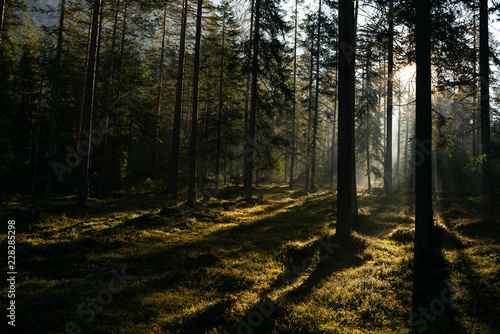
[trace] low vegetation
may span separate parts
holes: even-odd
[[[60,198],[51,204],[29,203],[24,198],[11,198],[2,209],[4,221],[15,217],[17,235],[16,256],[18,272],[16,297],[19,333],[58,333],[77,328],[84,333],[408,333],[412,331],[431,333],[500,333],[493,315],[500,313],[500,226],[486,226],[479,221],[480,213],[471,201],[456,201],[441,194],[436,197],[435,209],[437,253],[443,262],[435,273],[443,283],[443,300],[430,305],[429,317],[416,315],[412,327],[412,300],[415,289],[413,267],[413,208],[411,195],[404,195],[388,201],[379,193],[358,195],[360,212],[351,241],[339,242],[334,235],[336,194],[326,190],[308,193],[276,185],[264,185],[256,188],[254,203],[245,202],[241,188],[225,188],[217,198],[213,198],[197,213],[186,219],[177,211],[161,210],[178,204],[162,200],[167,197],[155,191],[144,190],[126,198],[90,199],[88,208],[77,208],[74,197]],[[1,236],[1,248],[6,249],[6,235]],[[5,298],[7,290],[3,288],[0,298]]]

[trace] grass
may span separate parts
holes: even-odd
[[[484,226],[478,219],[479,213],[471,202],[450,200],[441,194],[436,203],[436,267],[420,281],[413,267],[413,212],[410,195],[387,200],[380,194],[359,194],[360,214],[353,228],[353,236],[349,241],[334,238],[336,194],[323,189],[311,194],[274,185],[256,187],[253,203],[244,202],[240,188],[227,188],[187,220],[175,211],[166,213],[161,209],[177,204],[164,201],[165,195],[146,191],[124,198],[93,199],[85,210],[76,206],[74,197],[61,198],[50,204],[32,203],[29,210],[18,210],[27,204],[20,198],[14,198],[3,206],[4,220],[16,219],[17,296],[17,333],[59,333],[78,325],[82,333],[403,333],[419,332],[424,325],[412,326],[411,319],[416,298],[431,282],[438,282],[438,299],[446,281],[451,301],[433,320],[426,322],[425,333],[500,333],[496,317],[500,312],[500,226]],[[108,283],[115,277],[113,271],[133,276],[119,292],[109,292]],[[2,249],[6,249],[6,235],[2,234],[0,242]],[[2,288],[1,297],[3,306],[8,288]],[[434,300],[432,293],[422,304],[427,305]],[[335,248],[323,247],[330,242]]]

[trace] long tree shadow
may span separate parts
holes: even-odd
[[[138,232],[158,229],[161,225],[150,213],[114,226],[85,233],[73,240],[52,243],[41,246],[34,245],[28,250],[37,257],[26,258],[25,265],[31,271],[30,275],[42,281],[55,281],[42,292],[35,294],[35,299],[50,295],[55,303],[50,308],[34,311],[35,304],[26,305],[20,312],[33,315],[32,325],[43,324],[43,329],[49,330],[56,328],[54,314],[63,312],[61,304],[55,300],[67,300],[67,288],[75,292],[69,304],[63,307],[67,310],[75,309],[86,297],[98,294],[100,284],[108,279],[110,270],[119,266],[136,276],[136,283],[128,287],[113,300],[113,309],[126,311],[130,303],[139,300],[146,293],[150,294],[182,288],[201,292],[215,290],[222,299],[214,304],[203,309],[207,315],[193,320],[205,329],[215,324],[203,319],[213,319],[213,314],[222,312],[232,305],[229,296],[254,289],[256,282],[251,278],[240,277],[228,271],[217,274],[217,270],[226,270],[221,258],[229,262],[241,259],[251,252],[258,254],[259,258],[271,258],[278,253],[284,242],[292,240],[305,240],[315,235],[319,235],[325,226],[325,208],[327,196],[318,196],[309,199],[300,205],[278,203],[266,211],[267,215],[250,222],[240,222],[204,235],[183,241],[158,245],[144,252],[119,252],[135,246],[134,235]],[[140,311],[134,317],[134,323],[146,324],[151,322],[151,318],[161,315],[155,307],[139,305]],[[188,319],[183,319],[178,325],[179,332],[189,332]],[[38,332],[26,324],[25,333]],[[73,270],[69,272],[65,270],[69,265]],[[72,314],[68,313],[69,321]],[[52,315],[46,314],[50,310]]]
[[[463,247],[460,241],[456,236],[453,238],[448,230],[436,224],[433,229],[433,238],[432,242],[434,246],[433,251],[428,254],[420,254],[415,257],[413,263],[412,313],[410,317],[410,326],[412,333],[443,333],[452,331],[459,333],[465,332],[456,321],[456,312],[452,298],[455,291],[450,282],[450,267],[444,258],[443,249],[459,249]]]
[[[191,333],[193,328],[197,328],[202,332],[213,328],[225,329],[227,333],[266,333],[271,331],[274,326],[273,322],[278,318],[283,316],[283,308],[286,303],[299,303],[308,297],[313,289],[335,273],[349,268],[361,266],[365,261],[359,255],[366,249],[367,245],[363,240],[353,237],[347,240],[339,240],[334,236],[328,234],[309,243],[305,247],[298,249],[288,249],[283,260],[287,265],[284,273],[275,278],[268,288],[263,290],[259,293],[258,302],[236,321],[224,316],[233,304],[225,300],[215,304],[196,315],[181,325],[174,328],[176,333]],[[277,300],[271,300],[269,297],[272,293],[284,288],[289,284],[293,284],[299,280],[301,281],[298,286],[284,294]]]

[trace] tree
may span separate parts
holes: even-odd
[[[0,45],[2,44],[2,40],[3,26],[4,20],[5,4],[5,0],[0,0]]]
[[[377,50],[376,44],[371,35],[367,35],[359,34],[357,45],[357,58],[360,63],[364,61],[361,80],[362,80],[362,86],[358,94],[357,102],[356,115],[357,124],[356,131],[356,135],[357,159],[359,163],[366,164],[366,174],[368,181],[368,192],[371,193],[371,174],[379,178],[382,174],[380,170],[373,161],[383,164],[383,142],[384,138],[381,132],[382,127],[378,100],[379,100],[378,88],[376,87],[374,78],[379,75],[373,68],[372,63],[377,60],[381,50]],[[378,54],[374,53],[378,51]]]
[[[154,176],[155,174],[157,155],[157,146],[159,134],[159,128],[161,104],[162,101],[163,83],[164,59],[165,49],[166,23],[167,9],[167,5],[165,5],[163,15],[162,33],[161,52],[160,57],[159,80],[158,87],[157,102],[155,123],[155,136],[153,146],[152,158],[151,169],[151,175]]]
[[[293,75],[293,98],[292,102],[293,106],[292,113],[292,119],[291,148],[290,171],[290,178],[289,183],[290,189],[293,189],[294,179],[294,172],[296,153],[296,123],[297,101],[297,49],[298,27],[298,1],[300,0],[295,0],[294,23],[294,36]]]
[[[482,165],[483,179],[483,194],[485,199],[484,212],[484,221],[488,223],[494,222],[495,218],[493,199],[493,192],[491,143],[489,105],[490,96],[489,91],[489,54],[488,19],[488,0],[480,0],[480,69],[481,91],[481,144],[482,152],[485,158]]]
[[[321,24],[322,18],[321,14],[322,8],[322,4],[321,0],[320,0],[318,9],[317,30],[316,53],[316,69],[315,106],[315,110],[313,124],[312,144],[311,151],[312,149],[311,168],[311,180],[310,187],[313,191],[315,188],[315,182],[316,160],[316,153],[318,125],[319,103],[319,88],[320,66],[320,52],[321,30]]]
[[[426,258],[432,248],[431,239],[433,224],[432,193],[432,136],[431,93],[431,33],[430,29],[431,15],[431,0],[416,0],[416,66],[417,70],[416,81],[416,123],[415,158],[415,246],[414,248],[415,256],[421,258]]]
[[[187,205],[193,206],[196,200],[196,149],[198,118],[198,102],[199,80],[200,56],[202,14],[203,0],[198,0],[198,4],[196,26],[194,70],[193,83],[193,105],[191,121],[192,123],[189,156],[189,184]]]
[[[64,23],[65,0],[61,0],[60,16],[59,23],[57,46],[56,54],[52,96],[50,129],[49,140],[48,160],[46,190],[45,200],[50,202],[52,194],[53,168],[54,142],[56,119],[56,114],[58,101],[59,87],[59,74],[61,59],[63,35]]]
[[[339,236],[346,237],[350,236],[353,216],[353,184],[354,168],[353,164],[354,140],[354,107],[353,103],[354,89],[354,54],[355,50],[354,41],[354,9],[352,0],[340,0],[339,5],[339,51],[338,66],[339,70],[338,85],[339,102],[338,157],[338,165],[337,224],[336,229]]]
[[[83,135],[87,137],[84,142],[82,139],[79,149],[83,149],[82,160],[80,166],[80,170],[78,194],[78,204],[85,207],[88,196],[88,187],[89,169],[92,140],[92,109],[94,100],[95,86],[95,78],[97,59],[97,48],[101,8],[102,0],[94,0],[92,20],[92,29],[89,50],[89,59],[87,67],[87,73],[85,91],[85,96],[83,113],[82,130]]]
[[[388,36],[388,57],[387,100],[387,117],[386,144],[384,166],[384,185],[385,193],[387,197],[391,196],[393,191],[392,159],[392,124],[393,102],[393,73],[394,61],[393,57],[394,43],[394,19],[393,0],[389,0],[389,4],[388,19],[389,23]]]
[[[182,107],[182,96],[183,90],[184,68],[185,47],[186,37],[187,19],[188,5],[188,1],[184,0],[184,3],[182,15],[179,52],[177,75],[176,94],[173,129],[172,136],[172,141],[170,161],[167,183],[167,190],[171,195],[172,200],[177,198],[177,184],[178,172],[179,156],[180,134],[180,127]]]
[[[255,0],[255,15],[254,30],[252,62],[252,72],[251,95],[251,100],[250,115],[247,135],[245,140],[244,163],[244,178],[245,196],[246,200],[251,200],[252,194],[252,183],[253,161],[255,134],[255,127],[258,89],[257,82],[258,78],[259,56],[260,24],[260,19],[261,15],[260,10],[261,4],[261,0]]]

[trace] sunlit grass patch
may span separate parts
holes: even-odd
[[[82,321],[76,312],[77,305],[96,295],[110,281],[112,269],[126,268],[136,278],[83,329],[90,333],[230,333],[265,301],[272,302],[274,310],[254,333],[409,333],[413,279],[413,245],[414,225],[411,195],[388,200],[380,194],[362,194],[359,198],[360,215],[354,226],[351,240],[335,239],[336,194],[326,190],[308,193],[302,190],[293,191],[284,186],[262,185],[255,188],[255,201],[245,202],[241,189],[222,189],[219,196],[210,200],[195,214],[185,219],[178,210],[179,202],[168,201],[144,191],[129,199],[109,198],[90,201],[89,208],[81,209],[73,205],[74,197],[60,199],[45,207],[41,204],[25,218],[19,214],[18,247],[19,263],[18,302],[30,306],[19,311],[31,315],[24,323],[23,333],[60,332],[68,321]],[[500,288],[499,228],[494,226],[485,227],[466,207],[456,209],[457,204],[447,199],[436,206],[436,239],[443,257],[443,269],[449,277],[453,302],[449,314],[444,315],[465,332],[494,332],[495,328],[489,317],[500,309],[497,302]],[[336,246],[328,250],[321,244],[328,238]],[[22,201],[12,206],[12,210],[22,206]],[[163,215],[164,208],[174,209]]]

